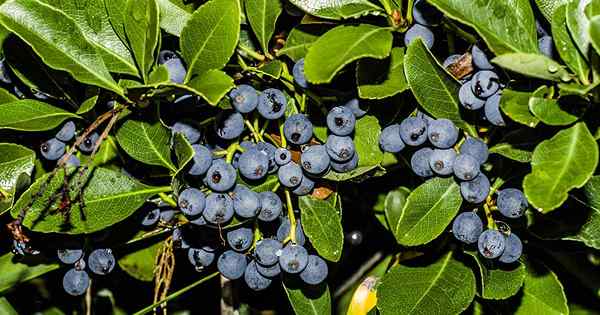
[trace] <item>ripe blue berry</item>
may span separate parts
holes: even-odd
[[[548,35],[544,36],[542,36],[538,41],[538,46],[541,53],[549,58],[553,59],[554,57],[554,43],[552,37]]]
[[[465,109],[472,110],[477,110],[483,107],[485,103],[485,100],[481,99],[476,96],[471,88],[471,81],[467,81],[467,82],[463,84],[459,90],[459,100],[461,104]]]
[[[489,155],[488,147],[486,143],[479,139],[468,136],[465,141],[460,148],[460,153],[470,155],[474,157],[481,165],[486,162]]]
[[[211,151],[206,147],[202,145],[196,144],[191,146],[194,150],[194,154],[191,168],[189,169],[188,174],[196,176],[205,174],[212,164],[213,158]]]
[[[435,39],[433,32],[428,28],[419,24],[415,24],[407,30],[404,37],[404,43],[407,47],[410,43],[418,38],[421,38],[424,44],[430,49],[433,47]]]
[[[499,261],[505,263],[512,263],[518,260],[522,254],[522,243],[519,237],[516,234],[512,233],[506,237],[505,248],[502,254],[499,258]]]
[[[482,70],[492,70],[494,69],[493,65],[491,65],[486,55],[478,46],[474,45],[471,51],[473,64],[479,69]]]
[[[258,150],[264,154],[269,158],[269,173],[274,173],[278,168],[277,162],[276,164],[275,160],[275,152],[277,148],[273,145],[271,143],[263,142],[258,142],[255,147]]]
[[[204,246],[201,248],[188,248],[188,258],[191,264],[197,268],[208,267],[213,262],[215,257],[215,253],[214,249],[208,246]]]
[[[416,117],[409,117],[401,122],[400,127],[400,136],[403,142],[408,145],[413,146],[418,146],[424,143],[427,139],[427,124],[424,119]]]
[[[141,224],[146,227],[151,226],[153,226],[159,221],[160,217],[160,210],[159,208],[155,208],[147,213],[146,214],[143,218]]]
[[[252,244],[254,237],[254,232],[249,228],[242,227],[237,229],[229,231],[226,236],[228,244],[232,249],[238,252],[243,252],[250,248]]]
[[[68,270],[63,277],[62,284],[65,291],[69,294],[73,296],[79,296],[84,294],[89,286],[89,275],[84,271],[73,269]]]
[[[493,259],[499,257],[504,252],[506,243],[506,238],[500,231],[490,229],[485,231],[479,236],[478,243],[478,250],[485,258],[489,259]]]
[[[259,193],[259,197],[261,205],[261,209],[258,218],[261,221],[266,222],[270,222],[274,220],[281,214],[282,208],[282,202],[278,195],[270,191],[267,191]]]
[[[257,180],[262,178],[268,174],[269,168],[269,157],[262,152],[256,149],[247,150],[240,155],[238,162],[238,167],[241,174],[246,178],[252,180]]]
[[[325,146],[328,154],[332,161],[339,162],[344,162],[350,160],[354,156],[355,152],[355,148],[354,143],[351,137],[345,136],[338,136],[333,134],[328,136]]]
[[[184,237],[184,230],[178,227],[174,229],[172,233],[172,237],[173,243],[175,248],[187,249],[191,247],[190,246],[186,241]]]
[[[222,160],[217,160],[212,163],[206,174],[207,184],[213,191],[223,192],[231,189],[234,185],[237,177],[236,172],[232,165]]]
[[[277,231],[277,240],[283,242],[286,238],[290,236],[291,225],[289,220],[286,216],[282,221]],[[296,244],[301,245],[299,246],[304,246],[306,239],[302,229],[301,223],[298,218],[296,221]]]
[[[65,152],[65,143],[55,138],[51,138],[53,139],[48,140],[40,145],[40,152],[43,157],[48,160],[54,161],[59,159]]]
[[[345,136],[349,135],[353,132],[356,123],[356,119],[354,115],[352,110],[347,107],[342,106],[338,106],[331,109],[328,114],[326,118],[327,128],[334,134],[340,136]]]
[[[486,119],[492,124],[496,126],[505,126],[506,124],[502,116],[500,109],[500,105],[501,93],[496,93],[488,98],[485,102],[484,110]]]
[[[183,134],[190,144],[193,144],[199,141],[201,136],[199,130],[186,123],[182,122],[175,122],[171,127],[171,132],[174,134],[179,133]]]
[[[437,119],[430,122],[427,127],[428,138],[432,145],[438,148],[445,149],[452,147],[456,142],[458,138],[458,130],[452,121],[445,119]]]
[[[499,77],[495,72],[487,70],[483,70],[474,74],[471,80],[471,88],[473,92],[476,97],[484,99],[489,97],[498,91],[499,87],[499,82],[498,84]]]
[[[300,196],[306,195],[312,192],[315,182],[307,176],[303,176],[300,185],[293,190],[292,191],[293,194]]]
[[[351,171],[357,168],[359,161],[359,156],[358,154],[354,154],[350,160],[343,162],[336,162],[332,160],[330,163],[331,168],[336,172],[341,173],[343,173]]]
[[[325,146],[321,145],[313,145],[308,147],[302,152],[301,157],[301,164],[303,169],[310,174],[317,175],[324,173],[328,169],[330,162],[330,158],[328,154]]]
[[[115,266],[116,261],[111,249],[105,248],[97,249],[91,252],[88,258],[88,265],[90,270],[96,274],[101,275],[105,275],[111,272]]]
[[[66,264],[73,264],[82,258],[84,253],[82,249],[58,249],[57,251],[57,255],[60,261]]]
[[[303,88],[307,88],[308,87],[308,83],[305,76],[304,69],[304,58],[302,58],[297,61],[293,67],[292,72],[294,80],[299,86]]]
[[[244,186],[238,184],[235,188],[232,195],[233,202],[233,206],[235,213],[239,216],[243,218],[252,218],[256,216],[260,210],[261,207],[259,195],[255,192]]]
[[[250,289],[254,291],[261,291],[269,287],[272,281],[272,280],[266,277],[259,273],[257,269],[257,265],[255,261],[251,261],[247,266],[244,273],[244,278],[245,282]]]
[[[525,196],[522,191],[514,188],[508,188],[498,192],[497,203],[498,210],[506,217],[511,218],[518,218],[522,216],[525,212],[528,207],[528,202]]]
[[[274,158],[275,156],[275,161],[277,165],[282,166],[290,162],[292,158],[291,152],[288,150],[284,148],[278,148],[275,153]]]
[[[383,151],[393,153],[397,153],[404,149],[405,145],[400,136],[400,124],[393,124],[383,129],[380,135],[379,142],[380,147]]]
[[[305,269],[308,263],[308,253],[306,249],[302,246],[289,243],[281,250],[281,254],[279,258],[279,263],[282,270],[288,273],[295,274],[299,273]]]
[[[172,221],[175,215],[175,212],[177,212],[173,209],[165,209],[160,211],[160,220],[167,223]]]
[[[187,188],[180,193],[178,199],[178,205],[184,215],[191,217],[199,216],[204,210],[206,204],[206,200],[205,196],[203,192],[195,188]]]
[[[280,274],[281,272],[281,268],[279,264],[275,264],[271,266],[264,266],[258,263],[257,262],[256,267],[258,272],[265,277],[272,278]]]
[[[360,106],[359,100],[356,98],[354,98],[350,100],[343,106],[351,110],[356,118],[359,118],[363,116],[367,113],[367,111],[362,109]]]
[[[8,67],[7,67],[5,58],[3,57],[1,58],[0,59],[0,81],[1,81],[6,84],[11,84],[12,82],[12,80],[10,76]]]
[[[303,114],[294,114],[286,119],[283,129],[285,138],[291,143],[299,145],[308,143],[313,135],[313,126],[309,119]]]
[[[63,142],[67,142],[71,140],[72,140],[75,135],[76,131],[76,127],[74,122],[72,121],[68,121],[68,122],[64,124],[56,135],[55,138]]]
[[[474,180],[469,181],[465,181],[460,184],[461,192],[462,195],[465,200],[471,203],[480,203],[484,201],[487,197],[490,191],[490,183],[487,177],[482,172],[473,179]]]
[[[286,109],[287,101],[286,97],[282,91],[273,88],[269,88],[260,93],[258,99],[258,104],[257,108],[260,115],[269,120],[274,120],[280,118],[284,115]]]
[[[234,213],[233,206],[233,202],[230,196],[226,194],[220,193],[212,193],[206,197],[206,206],[204,211],[203,216],[208,222],[216,225],[225,223],[229,221],[233,217]]]
[[[93,133],[89,134],[85,140],[79,144],[78,149],[82,152],[87,153],[91,153],[93,150],[95,145],[99,138],[99,134],[96,132],[91,132]]]
[[[454,161],[456,157],[456,152],[452,149],[435,149],[430,155],[429,164],[431,169],[436,173],[440,175],[449,175],[453,173],[453,169]]]
[[[456,239],[460,241],[468,244],[472,244],[478,241],[479,237],[483,230],[483,224],[481,220],[477,214],[473,212],[463,212],[457,216],[454,220],[452,227],[452,232]]]
[[[429,177],[433,175],[433,171],[430,166],[430,158],[433,152],[433,149],[426,147],[420,149],[413,154],[411,158],[411,168],[415,174],[421,177]]]
[[[242,277],[246,268],[247,264],[246,258],[244,254],[238,253],[232,250],[227,250],[220,255],[217,261],[217,268],[222,275],[226,278],[232,280],[238,279]]]
[[[232,106],[236,109],[235,110],[241,113],[248,113],[256,109],[258,102],[258,93],[255,88],[249,85],[242,84],[233,89],[229,94],[229,96],[232,102]]]
[[[304,270],[300,274],[300,278],[306,283],[310,285],[315,285],[319,284],[325,280],[328,274],[328,267],[325,261],[321,257],[314,255],[308,255],[308,262]]]
[[[231,110],[227,110],[219,113],[216,118],[215,123],[215,131],[218,137],[222,138],[220,139],[230,140],[234,139],[240,136],[244,130],[244,120],[243,116],[239,113]]]
[[[471,180],[476,177],[479,173],[480,165],[478,161],[473,156],[466,154],[459,154],[456,158],[453,165],[453,169],[455,176],[461,180],[465,180],[467,181]]]
[[[255,256],[258,263],[264,266],[270,266],[276,264],[279,258],[279,252],[282,248],[282,243],[273,239],[267,238],[259,241],[256,245],[255,252]]]
[[[166,67],[169,74],[169,78],[171,82],[182,84],[184,81],[187,72],[184,66],[182,60],[173,52],[168,50],[164,50],[159,52],[158,60],[158,64],[163,65]]]
[[[278,177],[281,184],[286,187],[291,188],[295,187],[299,185],[302,179],[303,175],[302,169],[299,165],[294,162],[291,162],[287,164],[280,167],[278,171]]]

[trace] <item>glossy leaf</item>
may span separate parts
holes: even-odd
[[[30,183],[31,178],[34,168],[35,152],[25,147],[16,144],[8,143],[0,143],[0,188],[9,195],[0,194],[0,214],[13,205],[16,193]]]
[[[117,140],[120,146],[133,158],[145,164],[162,166],[174,172],[177,170],[171,161],[170,142],[171,132],[159,122],[150,123],[145,121],[139,121],[129,119],[118,129],[117,136]]]
[[[556,47],[556,50],[566,65],[576,74],[582,82],[588,82],[589,68],[585,60],[577,48],[570,34],[566,24],[566,5],[563,5],[556,8],[553,13],[551,26],[553,41]]]
[[[591,1],[577,1],[573,0],[566,3],[566,23],[572,38],[583,57],[587,59],[590,45],[590,39],[588,29],[590,26],[590,22],[584,11],[586,5]]]
[[[564,126],[569,125],[577,121],[579,117],[568,112],[561,107],[569,105],[559,104],[558,100],[535,97],[532,97],[529,102],[529,107],[532,113],[544,123],[544,124],[554,126]]]
[[[389,226],[391,231],[396,231],[402,218],[404,208],[406,204],[410,191],[407,187],[401,187],[397,189],[392,191],[391,191],[386,195],[384,205],[385,217]]]
[[[369,14],[373,14],[382,11],[382,9],[367,0],[291,0],[289,1],[307,13],[322,18],[339,20],[340,19],[354,18]]]
[[[119,258],[118,261],[119,267],[136,279],[142,281],[152,281],[154,277],[155,263],[157,254],[161,249],[163,245],[160,241],[157,243],[152,245],[135,251]]]
[[[541,12],[548,21],[553,22],[555,10],[562,5],[570,1],[568,0],[537,0],[535,1],[537,5],[537,6]],[[554,36],[554,32],[553,30],[553,34]]]
[[[491,61],[503,68],[531,77],[560,82],[570,80],[570,74],[559,64],[546,56],[539,54],[510,53],[498,56]]]
[[[286,284],[285,279],[282,284],[293,309],[296,314],[309,315],[315,315],[332,314],[331,298],[328,286],[326,285],[312,286],[302,286],[298,284]]]
[[[60,108],[50,105],[46,103],[30,99],[25,99],[0,105],[0,129],[9,129],[23,131],[43,131],[53,129],[69,118],[81,118],[75,114],[66,111]]]
[[[137,65],[143,78],[146,78],[154,62],[154,54],[159,41],[160,30],[159,25],[159,9],[156,0],[128,0],[125,8],[127,17],[124,21],[124,26],[129,45],[133,53]]]
[[[529,109],[529,101],[533,93],[517,91],[509,89],[504,89],[501,96],[500,105],[502,112],[512,119],[514,121],[533,128],[539,123],[539,119],[532,114]]]
[[[589,31],[590,41],[592,45],[598,54],[600,54],[600,16],[595,16],[590,20],[590,24]]]
[[[586,199],[585,203],[588,207],[589,211],[589,215],[586,219],[584,224],[572,235],[565,238],[567,239],[581,241],[588,246],[593,248],[600,249],[600,176],[593,176],[584,187],[584,191]]]
[[[31,266],[23,262],[18,262],[17,257],[11,253],[0,256],[0,268],[3,272],[0,275],[0,293],[3,293],[12,288],[22,283],[38,277],[51,271],[58,269],[60,266],[56,263],[42,263]]]
[[[360,98],[369,99],[380,99],[393,96],[409,88],[404,72],[404,60],[405,48],[394,47],[392,50],[389,58],[383,60],[369,59],[368,58],[359,60],[356,69],[356,76],[358,91]]]
[[[562,285],[554,272],[549,269],[545,266],[537,263],[536,265],[528,266],[527,270],[528,272],[525,278],[523,288],[523,296],[518,307],[514,313],[518,315],[543,314],[568,314],[569,310],[567,304],[567,300]]]
[[[228,91],[235,87],[234,80],[221,70],[209,70],[191,80],[187,85],[193,89],[207,101],[210,105],[217,105],[222,98],[226,95]]]
[[[488,260],[485,259],[476,252],[468,251],[467,254],[471,255],[479,269],[480,273],[479,280],[480,281],[479,288],[480,296],[485,299],[491,299],[495,300],[502,299],[506,299],[517,294],[523,284],[524,279],[527,273],[524,265],[519,262],[506,266],[496,266]]]
[[[570,189],[582,187],[592,175],[598,163],[598,147],[585,123],[578,123],[571,127],[560,131],[553,137],[540,143],[536,148],[533,154],[531,163],[533,171],[524,178],[523,187],[529,202],[540,211],[547,212],[557,209],[567,198]]]
[[[269,42],[275,30],[276,21],[282,10],[282,5],[280,0],[244,0],[244,4],[246,12],[246,16],[259,42],[264,53],[269,53]]]
[[[277,52],[277,56],[286,55],[295,61],[305,57],[309,49],[316,40],[327,31],[331,28],[325,24],[310,25],[312,24],[301,24],[292,29],[286,40],[285,46]]]
[[[159,7],[160,27],[168,33],[176,36],[180,36],[182,30],[185,25],[190,18],[192,14],[188,11],[174,3],[170,0],[156,0]]]
[[[502,138],[498,144],[496,144],[489,149],[489,152],[493,154],[498,154],[515,161],[523,163],[531,162],[531,160],[535,146],[540,142],[539,135],[532,129],[518,129],[508,133]]]
[[[299,198],[299,207],[302,214],[302,226],[306,235],[320,256],[331,261],[338,261],[341,256],[344,238],[341,223],[341,218],[336,209],[328,201],[317,199],[311,196],[303,196]]]

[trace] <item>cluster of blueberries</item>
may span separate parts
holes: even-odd
[[[488,259],[497,259],[503,263],[512,263],[518,260],[522,253],[522,243],[520,239],[516,234],[504,231],[502,232],[496,229],[488,229],[483,232],[483,224],[479,216],[474,212],[463,212],[456,217],[452,226],[452,232],[456,239],[467,244],[472,244],[477,243],[478,249],[481,255]],[[522,217],[528,207],[528,202],[522,191],[514,188],[507,188],[498,192],[496,203],[498,211],[504,216],[510,219],[514,219]]]
[[[44,142],[40,146],[40,152],[43,158],[49,161],[55,161],[61,159],[66,154],[67,148],[67,144],[75,139],[76,133],[77,135],[76,125],[73,121],[69,121],[64,123],[54,137]],[[83,153],[91,153],[99,137],[98,132],[92,132],[86,139],[78,145],[78,150]],[[66,166],[79,167],[81,163],[78,157],[74,155],[70,155],[66,162]]]
[[[430,49],[433,47],[435,41],[435,37],[430,27],[436,24],[436,21],[440,21],[441,16],[439,12],[431,7],[426,1],[420,0],[416,0],[413,5],[412,16],[415,23],[408,29],[404,35],[404,44],[407,46],[417,38],[421,38],[426,46]]]
[[[83,249],[61,249],[57,250],[58,259],[63,263],[74,266],[64,274],[62,283],[65,291],[70,295],[77,296],[84,294],[89,286],[90,282],[90,277],[86,269],[86,265],[88,270],[97,275],[106,275],[112,271],[115,266],[116,261],[111,249],[103,248],[94,250],[87,256],[87,265],[85,258],[85,253]]]

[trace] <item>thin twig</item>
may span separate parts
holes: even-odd
[[[384,254],[380,251],[376,253],[368,260],[349,278],[340,286],[337,289],[334,294],[334,298],[338,298],[348,290],[358,281],[364,276],[364,274],[380,261]]]

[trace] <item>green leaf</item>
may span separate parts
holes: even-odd
[[[409,88],[404,72],[404,62],[405,48],[394,47],[391,52],[390,57],[384,60],[368,59],[362,59],[358,61],[356,71],[356,76],[358,91],[360,98],[369,99],[380,99],[393,96]]]
[[[138,280],[148,282],[154,280],[154,273],[156,257],[163,245],[162,241],[152,245],[135,251],[119,258],[118,261],[119,266],[132,277]]]
[[[544,123],[544,124],[554,126],[564,126],[569,125],[577,121],[579,117],[568,112],[561,108],[564,104],[559,104],[558,100],[553,99],[549,99],[537,97],[532,97],[529,101],[529,107],[532,113]]]
[[[336,262],[341,257],[344,238],[341,222],[341,218],[337,211],[329,201],[317,199],[311,196],[303,196],[299,198],[299,206],[302,216],[302,226],[305,233],[320,256],[328,260]]]
[[[3,270],[0,274],[0,294],[4,293],[8,290],[13,288],[19,284],[38,277],[49,272],[60,268],[59,264],[55,263],[50,264],[42,263],[31,266],[23,262],[20,262],[14,254],[10,253],[0,256],[0,270]]]
[[[498,55],[512,52],[531,53],[538,53],[538,44],[534,16],[528,0],[517,0],[507,1],[485,0],[472,1],[456,0],[429,0],[428,2],[432,4],[451,18],[468,25],[474,28],[481,36],[494,53]]]
[[[348,64],[356,60],[367,57],[382,59],[386,57],[390,54],[393,36],[388,29],[366,24],[358,25],[341,25],[327,32],[312,44],[305,58],[305,74],[308,81],[315,84],[322,83],[328,83],[332,81],[338,71]]]
[[[112,25],[105,7],[104,0],[41,0],[44,2],[60,10],[73,19],[82,32],[86,39],[95,44],[108,70],[112,72],[137,75],[137,69],[130,51],[127,46],[117,34]]]
[[[495,300],[502,299],[506,299],[517,294],[523,284],[526,274],[526,269],[524,265],[519,262],[515,265],[499,267],[495,266],[488,260],[486,260],[479,255],[477,251],[466,251],[466,253],[472,256],[480,271],[480,286],[479,288],[481,297],[485,299],[491,299]]]
[[[262,49],[265,54],[269,53],[269,42],[275,30],[275,25],[278,17],[282,11],[282,5],[280,0],[245,0],[244,4],[246,12],[246,17],[256,36],[260,44]]]
[[[534,151],[531,164],[533,171],[524,178],[523,187],[528,200],[533,206],[544,213],[549,212],[557,208],[566,200],[571,189],[582,187],[592,175],[598,163],[598,147],[593,137],[585,124],[581,122],[569,128],[560,131],[553,137],[540,143]]]
[[[340,19],[355,18],[369,14],[374,14],[383,11],[381,8],[366,0],[291,0],[289,1],[307,13],[322,18],[340,20]]]
[[[282,283],[291,305],[296,315],[321,315],[332,314],[331,298],[328,286],[324,284],[315,287],[297,284],[290,284],[285,279]]]
[[[565,4],[570,0],[536,0],[536,2],[537,6],[546,19],[552,23],[554,22],[554,13],[557,8],[564,4]],[[551,34],[555,35],[553,30]]]
[[[588,1],[580,1],[572,0],[566,3],[566,23],[572,39],[581,53],[583,57],[587,59],[590,45],[590,39],[588,29],[590,26],[590,21],[584,11],[585,7],[588,3]]]
[[[79,81],[104,88],[123,96],[123,91],[112,78],[95,45],[86,40],[81,30],[74,21],[63,12],[40,2],[36,0],[10,0],[0,6],[0,21],[3,25],[29,44],[48,66],[59,70],[63,70],[68,72]]]
[[[52,198],[59,195],[65,181],[65,172],[61,168],[48,183],[47,188],[33,203],[26,216],[23,225],[35,232],[73,234],[92,233],[113,225],[127,218],[143,205],[146,199],[158,193],[170,191],[170,187],[154,187],[145,185],[117,171],[101,168],[94,168],[90,176],[90,170],[82,175],[75,169],[70,169],[67,178],[71,203],[68,209],[58,210],[61,198]],[[39,178],[19,199],[11,210],[11,214],[16,217],[21,209],[29,204],[33,196],[49,178],[50,172]],[[82,197],[84,202],[83,206],[78,200],[79,188],[81,184],[85,184]]]
[[[96,94],[88,98],[84,101],[82,102],[80,107],[79,108],[76,113],[80,115],[88,112],[94,108],[97,102],[99,94],[98,96],[97,92]]]
[[[94,166],[102,166],[110,162],[119,156],[119,149],[116,141],[114,137],[109,135],[102,143],[99,148],[94,158],[93,163]]]
[[[277,52],[277,56],[286,55],[296,62],[300,59],[305,57],[309,49],[316,40],[327,31],[331,28],[325,24],[301,24],[292,29],[286,40],[285,46]]]
[[[2,88],[0,88],[0,104],[10,103],[11,102],[20,100],[16,96],[12,94],[8,91]]]
[[[5,315],[19,315],[19,313],[15,310],[6,297],[1,297],[0,300],[0,313],[4,314]]]
[[[196,91],[211,105],[217,105],[222,98],[226,95],[228,91],[235,87],[234,80],[221,70],[209,70],[192,79],[187,85]]]
[[[173,137],[173,150],[175,154],[177,162],[177,173],[181,172],[189,162],[191,162],[195,153],[191,145],[185,136],[181,133],[176,133]]]
[[[34,169],[35,152],[25,147],[16,144],[8,143],[0,143],[0,188],[9,195],[7,196],[0,192],[0,214],[13,205],[16,193],[30,183],[32,173]]]
[[[459,314],[469,306],[475,295],[475,277],[471,270],[458,261],[452,258],[451,252],[441,257],[436,263],[422,267],[413,267],[398,265],[394,267],[386,274],[377,290],[377,307],[382,315],[403,314]]]
[[[577,232],[570,236],[565,238],[565,239],[581,241],[586,245],[593,248],[600,249],[600,176],[593,176],[584,187],[584,191],[586,198],[585,204],[589,207],[589,215],[586,219],[584,224],[579,228]]]
[[[552,18],[551,29],[554,43],[557,51],[564,63],[576,74],[582,82],[588,82],[589,67],[574,43],[567,27],[566,22],[566,5],[561,5],[555,9]]]
[[[531,160],[535,146],[539,143],[538,135],[534,129],[518,129],[506,134],[499,143],[490,148],[489,152],[493,154],[498,154],[515,161],[525,163],[531,162]]]
[[[568,314],[569,310],[567,304],[567,300],[562,286],[555,273],[542,264],[532,265],[527,266],[528,273],[525,278],[523,288],[523,296],[515,313],[517,315],[546,314]]]
[[[192,14],[192,16],[182,30],[181,35],[180,44],[182,55],[188,66],[188,70],[185,81],[188,82],[195,75],[199,75],[211,69],[221,69],[227,62],[233,53],[239,39],[240,27],[240,10],[238,1],[224,0],[213,0],[204,4]]]
[[[396,231],[400,222],[401,222],[403,211],[410,193],[409,189],[405,187],[399,187],[398,189],[391,191],[387,194],[385,198],[384,205],[385,217],[391,231]]]
[[[532,92],[524,92],[507,89],[503,89],[500,101],[500,106],[503,112],[514,121],[532,128],[536,126],[539,122],[539,119],[532,114],[529,109],[529,101],[532,96]]]
[[[131,157],[145,164],[162,166],[175,173],[176,169],[171,161],[170,156],[170,142],[171,132],[158,121],[151,123],[144,121],[133,120],[129,119],[118,129],[116,137],[119,144]]]
[[[0,129],[9,129],[23,131],[43,131],[53,129],[69,118],[81,118],[75,114],[66,111],[43,102],[30,99],[25,99],[0,105]]]
[[[598,54],[600,54],[600,16],[595,16],[590,20],[589,33],[590,41],[592,45]]]
[[[159,7],[160,27],[168,33],[176,36],[180,36],[182,30],[187,22],[190,18],[192,14],[188,11],[172,2],[171,0],[156,0]]]
[[[453,178],[434,178],[425,182],[410,193],[402,210],[402,212],[393,232],[398,243],[407,246],[413,246],[425,244],[431,241],[441,234],[456,215],[462,203],[462,197],[460,192],[460,188],[456,183]]]
[[[458,82],[440,65],[436,59],[420,39],[414,41],[408,46],[404,62],[406,78],[411,89],[415,97],[423,109],[436,118],[446,118],[454,122],[458,127],[467,131],[471,134],[476,134],[475,129],[461,119],[458,93],[460,86]]]
[[[159,9],[156,0],[128,0],[125,8],[127,17],[124,21],[125,32],[131,49],[135,58],[136,63],[140,71],[141,76],[147,81],[147,76],[154,62],[154,54],[159,41],[160,30],[159,25]]]
[[[562,65],[543,55],[539,54],[511,53],[497,56],[491,61],[503,68],[531,77],[560,82],[570,80],[570,74],[566,71]]]

